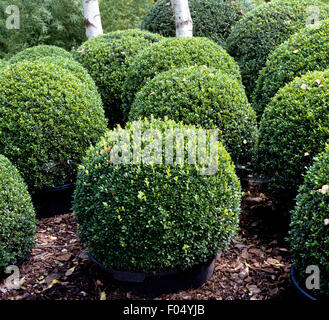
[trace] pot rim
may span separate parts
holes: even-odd
[[[312,301],[317,301],[319,300],[307,292],[301,287],[297,280],[296,275],[296,269],[294,265],[292,265],[291,268],[290,273],[290,277],[294,287],[295,287],[298,292],[299,293],[306,299]]]
[[[60,191],[64,191],[75,187],[75,182],[71,182],[60,186],[50,188],[39,191],[34,194],[34,196],[38,197],[47,194],[54,193]]]
[[[171,276],[179,274],[183,274],[190,271],[195,269],[203,265],[210,265],[214,262],[221,256],[221,252],[216,255],[216,257],[212,258],[205,262],[198,265],[192,267],[186,270],[176,270],[168,272],[151,273],[135,272],[122,271],[110,268],[105,266],[96,259],[88,252],[88,255],[92,262],[96,264],[99,268],[106,272],[111,274],[114,278],[116,280],[120,281],[124,281],[134,283],[143,283],[146,278],[151,277],[158,277]]]

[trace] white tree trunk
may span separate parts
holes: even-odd
[[[95,37],[98,35],[103,34],[103,30],[101,21],[101,17],[99,7],[98,0],[82,0],[82,2],[84,13],[84,18],[86,30],[86,35],[88,39]]]
[[[193,37],[193,24],[190,12],[188,0],[171,0],[171,2],[173,9],[175,17],[176,25],[176,37]]]

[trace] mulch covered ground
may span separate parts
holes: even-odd
[[[174,294],[163,295],[154,299],[205,300],[264,300],[273,299],[285,300],[294,298],[294,293],[290,285],[289,274],[291,263],[291,259],[285,238],[287,236],[288,222],[271,211],[269,200],[251,184],[243,202],[243,211],[241,215],[239,236],[234,239],[229,250],[224,253],[216,262],[214,276],[199,289],[184,291]],[[37,231],[37,245],[32,251],[30,259],[20,266],[21,280],[21,288],[17,290],[7,290],[4,283],[0,284],[0,299],[21,300],[85,300],[144,299],[119,289],[107,279],[105,279],[89,259],[86,253],[85,246],[80,243],[76,235],[77,226],[72,213],[56,217],[39,220]]]

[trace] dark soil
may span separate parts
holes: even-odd
[[[294,299],[294,293],[290,285],[289,274],[291,263],[291,258],[285,238],[288,230],[288,219],[276,212],[271,211],[271,202],[251,184],[243,200],[239,234],[233,241],[230,247],[216,262],[214,275],[201,288],[163,295],[154,299],[201,300],[289,300]],[[77,225],[74,219],[74,214],[70,213],[55,217],[40,220],[37,229],[37,245],[32,251],[29,261],[24,262],[20,267],[21,288],[17,290],[8,290],[4,283],[0,284],[0,299],[9,300],[99,300],[130,299],[145,299],[119,289],[109,280],[105,278],[94,264],[89,260],[85,246],[81,243],[76,235]]]

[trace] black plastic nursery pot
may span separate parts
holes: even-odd
[[[252,178],[252,171],[249,166],[235,165],[235,167],[236,173],[240,180],[242,188],[244,189],[248,187],[250,179]]]
[[[245,166],[239,165],[235,165],[236,173],[239,178],[241,182],[241,186],[244,187],[248,187],[250,183],[256,184],[262,188],[266,187],[272,180],[273,179],[265,177],[263,178],[255,176],[252,167],[249,165]]]
[[[290,271],[290,274],[291,282],[296,292],[299,299],[303,301],[319,301],[318,299],[313,296],[309,293],[308,293],[306,289],[304,289],[298,281],[296,277],[296,270],[293,264]]]
[[[33,201],[36,212],[36,215],[38,219],[42,218],[53,217],[53,216],[68,213],[72,211],[72,203],[74,188],[75,187],[74,183],[69,183],[71,184],[66,184],[62,186],[53,188],[36,194],[32,196]]]
[[[163,294],[174,293],[183,290],[196,289],[203,285],[206,281],[210,279],[214,271],[215,262],[220,256],[220,254],[204,263],[185,271],[181,271],[165,272],[156,274],[148,273],[127,272],[115,270],[104,266],[91,255],[89,254],[90,259],[95,263],[104,276],[121,289],[127,292],[131,292],[137,295],[147,297],[153,298]]]

